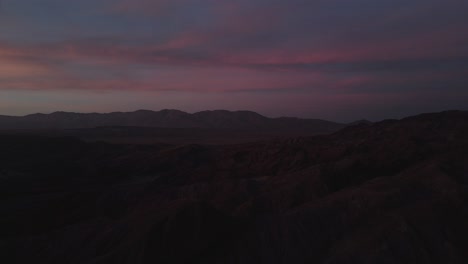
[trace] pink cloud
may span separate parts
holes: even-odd
[[[0,80],[10,79],[18,79],[28,77],[37,77],[46,76],[50,75],[54,71],[50,65],[44,64],[38,61],[27,59],[30,55],[28,51],[22,49],[14,48],[10,46],[4,44],[0,44]]]
[[[370,73],[363,75],[355,74],[348,78],[338,77],[319,69],[305,69],[289,67],[296,64],[328,64],[341,63],[354,64],[403,60],[441,58],[459,55],[460,49],[447,49],[447,47],[459,45],[461,39],[458,28],[449,31],[425,32],[410,37],[383,42],[362,43],[358,41],[341,43],[325,47],[301,47],[265,48],[261,50],[248,48],[232,49],[219,43],[221,31],[205,31],[189,30],[180,33],[160,43],[143,43],[132,46],[128,45],[88,41],[69,41],[50,44],[14,46],[0,43],[0,78],[8,78],[9,84],[2,87],[12,87],[16,89],[34,87],[38,89],[114,89],[228,91],[281,89],[291,87],[329,87],[342,88],[385,83],[423,82],[430,78],[445,79],[451,77],[440,74],[427,77],[425,73],[390,77],[381,76]],[[92,66],[98,70],[107,71],[111,68],[130,68],[135,65],[171,67],[176,66],[182,70],[165,71],[165,76],[155,74],[156,78],[127,77],[119,76],[90,79],[68,66],[62,67],[63,63],[68,65],[79,63]],[[235,19],[226,22],[223,26],[229,33],[242,35],[250,30],[254,31],[268,26],[268,18],[247,18],[243,20],[236,16],[236,5],[225,7],[222,12],[232,12]],[[275,17],[273,10],[270,17]],[[193,66],[201,67],[195,70]],[[276,69],[272,74],[271,69]],[[195,55],[191,53],[194,49]]]
[[[162,50],[160,51],[169,50],[177,50],[186,48],[205,43],[207,40],[207,36],[199,32],[193,31],[188,31],[177,35],[166,42],[161,44],[154,47],[155,50]]]

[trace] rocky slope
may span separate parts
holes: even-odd
[[[141,146],[83,142],[72,138],[56,138],[16,135],[0,136],[0,254],[16,263],[322,263],[468,263],[468,112],[452,111],[348,127],[334,134],[227,146],[212,146],[194,145],[177,146],[165,144]]]

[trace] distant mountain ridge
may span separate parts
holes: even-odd
[[[353,125],[369,125],[373,124],[373,122],[365,119],[361,119],[363,120],[357,120],[348,124],[348,125],[352,126]]]
[[[165,109],[160,111],[142,110],[131,112],[91,113],[56,112],[49,114],[33,114],[20,117],[6,116],[0,116],[0,129],[68,129],[91,128],[107,126],[126,126],[149,127],[174,128],[202,128],[250,130],[269,131],[267,130],[288,131],[297,130],[306,131],[312,133],[328,133],[336,131],[347,125],[339,123],[317,119],[304,119],[288,117],[273,118],[269,118],[252,111],[236,111],[218,110],[197,112],[192,114],[178,110]]]

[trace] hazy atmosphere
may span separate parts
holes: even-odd
[[[461,0],[382,0],[332,1],[280,0],[87,0],[75,1],[53,0],[1,0],[0,5],[0,115],[15,115],[59,111],[94,112],[131,111],[139,109],[159,110],[167,108],[193,112],[210,109],[251,110],[269,116],[294,116],[326,119],[345,122],[363,118],[378,120],[451,109],[466,109],[468,74],[468,2]]]

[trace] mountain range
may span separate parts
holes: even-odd
[[[372,123],[361,122],[331,134],[272,140],[234,145],[168,144],[134,145],[84,141],[70,137],[56,137],[21,134],[0,135],[0,254],[11,263],[131,264],[168,263],[269,263],[274,264],[297,263],[318,263],[322,264],[381,263],[391,264],[408,263],[468,263],[468,112],[450,111]]]
[[[224,110],[204,111],[191,114],[177,110],[166,110],[159,111],[141,110],[130,112],[116,112],[103,114],[97,113],[86,113],[56,112],[49,114],[33,114],[20,117],[6,116],[0,116],[0,129],[75,129],[118,126],[135,127],[183,128],[198,128],[240,130],[263,131],[300,131],[314,134],[321,133],[328,133],[336,131],[344,127],[346,125],[338,123],[317,119],[303,119],[287,117],[273,118],[266,117],[254,112],[248,111],[230,111]]]

